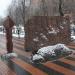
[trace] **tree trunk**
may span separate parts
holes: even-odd
[[[59,10],[60,16],[64,16],[64,14],[62,8],[62,0],[59,0]]]

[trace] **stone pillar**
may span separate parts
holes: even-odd
[[[4,24],[4,25],[6,32],[6,43],[7,51],[8,53],[12,53],[13,52],[13,48],[12,35],[12,28],[14,24],[14,23],[10,17],[9,16],[5,19]]]

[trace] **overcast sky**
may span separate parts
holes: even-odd
[[[0,15],[1,17],[5,17],[7,13],[6,12],[6,11],[8,7],[11,3],[12,0],[0,0]]]

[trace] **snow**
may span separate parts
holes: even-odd
[[[33,57],[33,61],[41,59],[44,60],[44,59],[41,55],[35,54]]]
[[[71,36],[71,38],[75,39],[75,36]]]
[[[19,56],[15,53],[7,53],[9,54],[5,54],[1,57],[6,58],[15,58]]]
[[[45,44],[41,43],[40,46],[43,46]]]
[[[0,34],[4,34],[5,36],[5,33],[1,32],[0,33]]]
[[[52,27],[52,31],[48,30],[48,34],[57,34],[59,32],[53,28]]]
[[[56,34],[58,33],[54,30],[52,31],[48,31],[49,34]]]
[[[66,24],[66,21],[64,21],[63,24]]]
[[[47,46],[42,48],[37,51],[37,54],[42,54],[40,55],[44,56],[44,54],[50,54],[51,55],[56,53],[53,51],[57,50],[61,50],[60,49],[64,50],[69,51],[69,48],[64,45],[66,44],[55,44],[57,45]]]
[[[15,37],[19,37],[24,38],[25,34],[24,33],[19,35],[18,34],[14,34],[11,36]],[[5,33],[1,32],[0,33],[1,34],[5,35]]]
[[[33,41],[38,42],[39,41],[38,37],[37,37],[33,39]]]
[[[46,36],[42,33],[41,34],[40,33],[41,37],[47,40],[48,40]]]
[[[20,24],[17,28],[17,26],[13,26],[12,32],[12,36],[15,37],[20,37],[24,38],[25,34],[24,31],[24,27],[21,25]],[[5,34],[5,29],[3,34],[3,29],[4,28],[3,25],[1,26],[0,27],[0,34],[6,35]],[[19,36],[18,34],[18,30],[17,32],[18,28],[20,31]]]
[[[15,34],[13,34],[13,37],[17,37],[21,36],[19,37],[24,38],[24,34],[19,34],[21,35]]]
[[[37,53],[38,54],[42,55],[43,56],[46,54],[50,54],[50,55],[54,53],[54,47],[52,46],[46,46],[48,47],[44,47],[38,50]]]
[[[74,26],[73,22],[70,26],[73,28],[75,28],[75,24]]]
[[[41,59],[43,60],[45,56],[46,58],[48,54],[49,57],[48,58],[51,56],[57,56],[57,52],[60,52],[65,53],[63,52],[68,53],[72,52],[71,51],[67,46],[66,48],[65,44],[59,44],[61,43],[55,45],[49,46],[48,46],[41,48],[37,51],[37,54],[33,55],[33,60],[32,58],[33,61]]]
[[[59,27],[62,29],[64,29],[64,27],[62,26]]]

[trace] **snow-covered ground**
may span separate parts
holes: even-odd
[[[13,37],[19,37],[19,35],[17,34],[13,34]],[[20,34],[20,37],[23,38],[24,36],[24,34]]]
[[[17,26],[19,27],[15,26],[13,27],[12,32],[12,36],[15,37],[19,37],[23,38],[25,36],[24,31],[24,27],[21,25]],[[3,26],[4,25],[0,26],[0,34],[6,35],[5,34],[4,32],[3,34],[3,29],[5,33],[5,31],[5,30]],[[19,32],[20,35],[18,35]]]
[[[0,33],[0,34],[4,34],[5,36],[5,33],[1,32]]]
[[[20,34],[20,38],[24,38],[24,35],[26,34],[22,33]],[[19,37],[19,35],[18,34],[14,34],[11,36],[15,37]],[[1,32],[0,33],[0,34],[5,35],[5,33]]]
[[[71,36],[71,39],[72,37],[75,41],[75,36]]]

